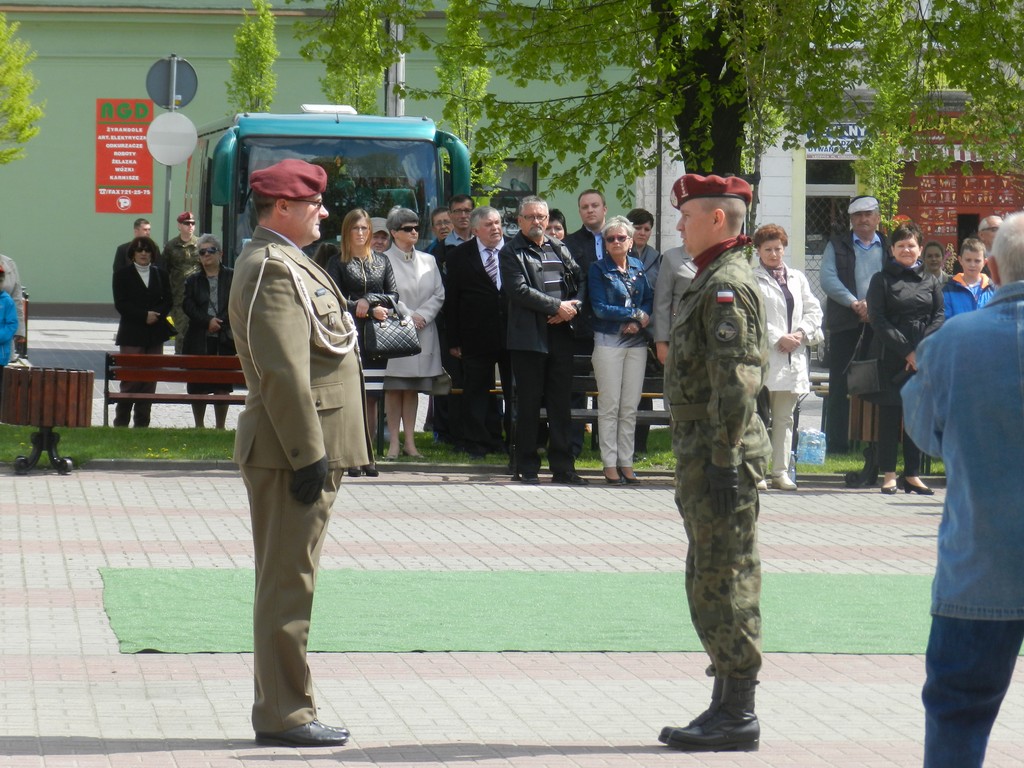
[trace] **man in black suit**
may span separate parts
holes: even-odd
[[[463,380],[462,411],[464,448],[473,457],[506,450],[499,419],[492,418],[494,398],[489,394],[495,383],[495,365],[499,369],[503,388],[505,433],[509,432],[511,376],[510,358],[505,343],[507,306],[502,294],[497,256],[504,244],[501,215],[495,208],[484,206],[472,210],[470,225],[474,238],[448,251],[445,311],[449,350],[452,356],[461,361]]]
[[[590,357],[593,353],[593,333],[589,303],[586,299],[590,266],[604,256],[602,232],[605,224],[607,208],[603,194],[595,189],[588,189],[579,194],[578,206],[582,227],[566,237],[564,242],[580,269],[581,278],[580,295],[582,310],[574,325],[574,355]],[[585,424],[576,422],[572,427],[571,448],[574,456],[579,456],[583,448]],[[586,408],[587,395],[579,393],[573,393],[573,408]]]
[[[568,235],[564,241],[580,268],[585,282],[591,264],[604,255],[602,237],[601,233],[605,223],[607,208],[604,196],[599,190],[589,189],[579,194],[578,201],[579,212],[582,225],[580,229]]]
[[[129,241],[118,246],[116,250],[113,265],[113,271],[116,272],[120,269],[132,263],[132,259],[128,249],[134,239],[141,237],[150,237],[151,231],[151,224],[146,218],[137,218],[133,224],[133,239]]]

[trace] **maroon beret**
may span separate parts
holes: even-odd
[[[304,199],[322,193],[327,187],[327,173],[322,167],[298,159],[285,159],[269,167],[252,172],[250,176],[250,187],[256,192],[267,197],[294,200]]]
[[[177,223],[184,223],[186,222],[195,223],[195,219],[191,211],[186,211],[182,213],[177,217]]]
[[[670,201],[672,206],[678,209],[689,200],[699,198],[713,198],[728,197],[742,199],[748,206],[752,200],[752,190],[749,184],[740,177],[732,176],[724,178],[716,175],[702,176],[695,174],[687,174],[676,180],[672,188]]]

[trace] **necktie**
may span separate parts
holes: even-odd
[[[497,288],[498,282],[497,276],[498,270],[498,266],[494,250],[490,248],[485,248],[486,257],[485,266],[488,275]]]

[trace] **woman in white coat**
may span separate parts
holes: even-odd
[[[399,422],[404,426],[404,453],[414,457],[420,456],[415,446],[414,435],[419,392],[430,393],[434,378],[443,372],[440,354],[439,339],[435,321],[443,306],[444,290],[439,269],[434,257],[415,248],[420,226],[419,218],[413,210],[395,207],[388,215],[386,223],[394,244],[385,253],[391,264],[399,296],[398,309],[403,315],[411,316],[418,333],[421,349],[418,355],[389,360],[384,379],[385,403],[390,439],[388,458],[397,458],[399,454]]]
[[[778,225],[769,224],[759,228],[752,238],[760,260],[753,274],[765,299],[765,309],[769,347],[769,369],[766,384],[769,393],[772,418],[771,434],[773,453],[771,485],[776,489],[795,490],[797,486],[788,476],[792,445],[794,410],[800,395],[808,393],[810,389],[806,348],[818,344],[822,338],[822,311],[820,303],[814,295],[804,274],[785,265],[783,259],[788,240],[785,230]]]

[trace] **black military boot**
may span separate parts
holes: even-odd
[[[714,681],[711,702],[708,708],[689,723],[687,728],[692,728],[700,725],[704,723],[713,715],[717,712],[721,705],[724,682],[725,678],[715,676]],[[675,730],[671,727],[666,727],[662,732],[663,737],[667,731]]]
[[[722,680],[721,699],[716,710],[713,697],[711,708],[685,727],[664,727],[658,739],[671,748],[688,752],[723,751],[758,751],[760,730],[755,712],[755,688],[758,681],[732,678],[716,678],[716,689]]]

